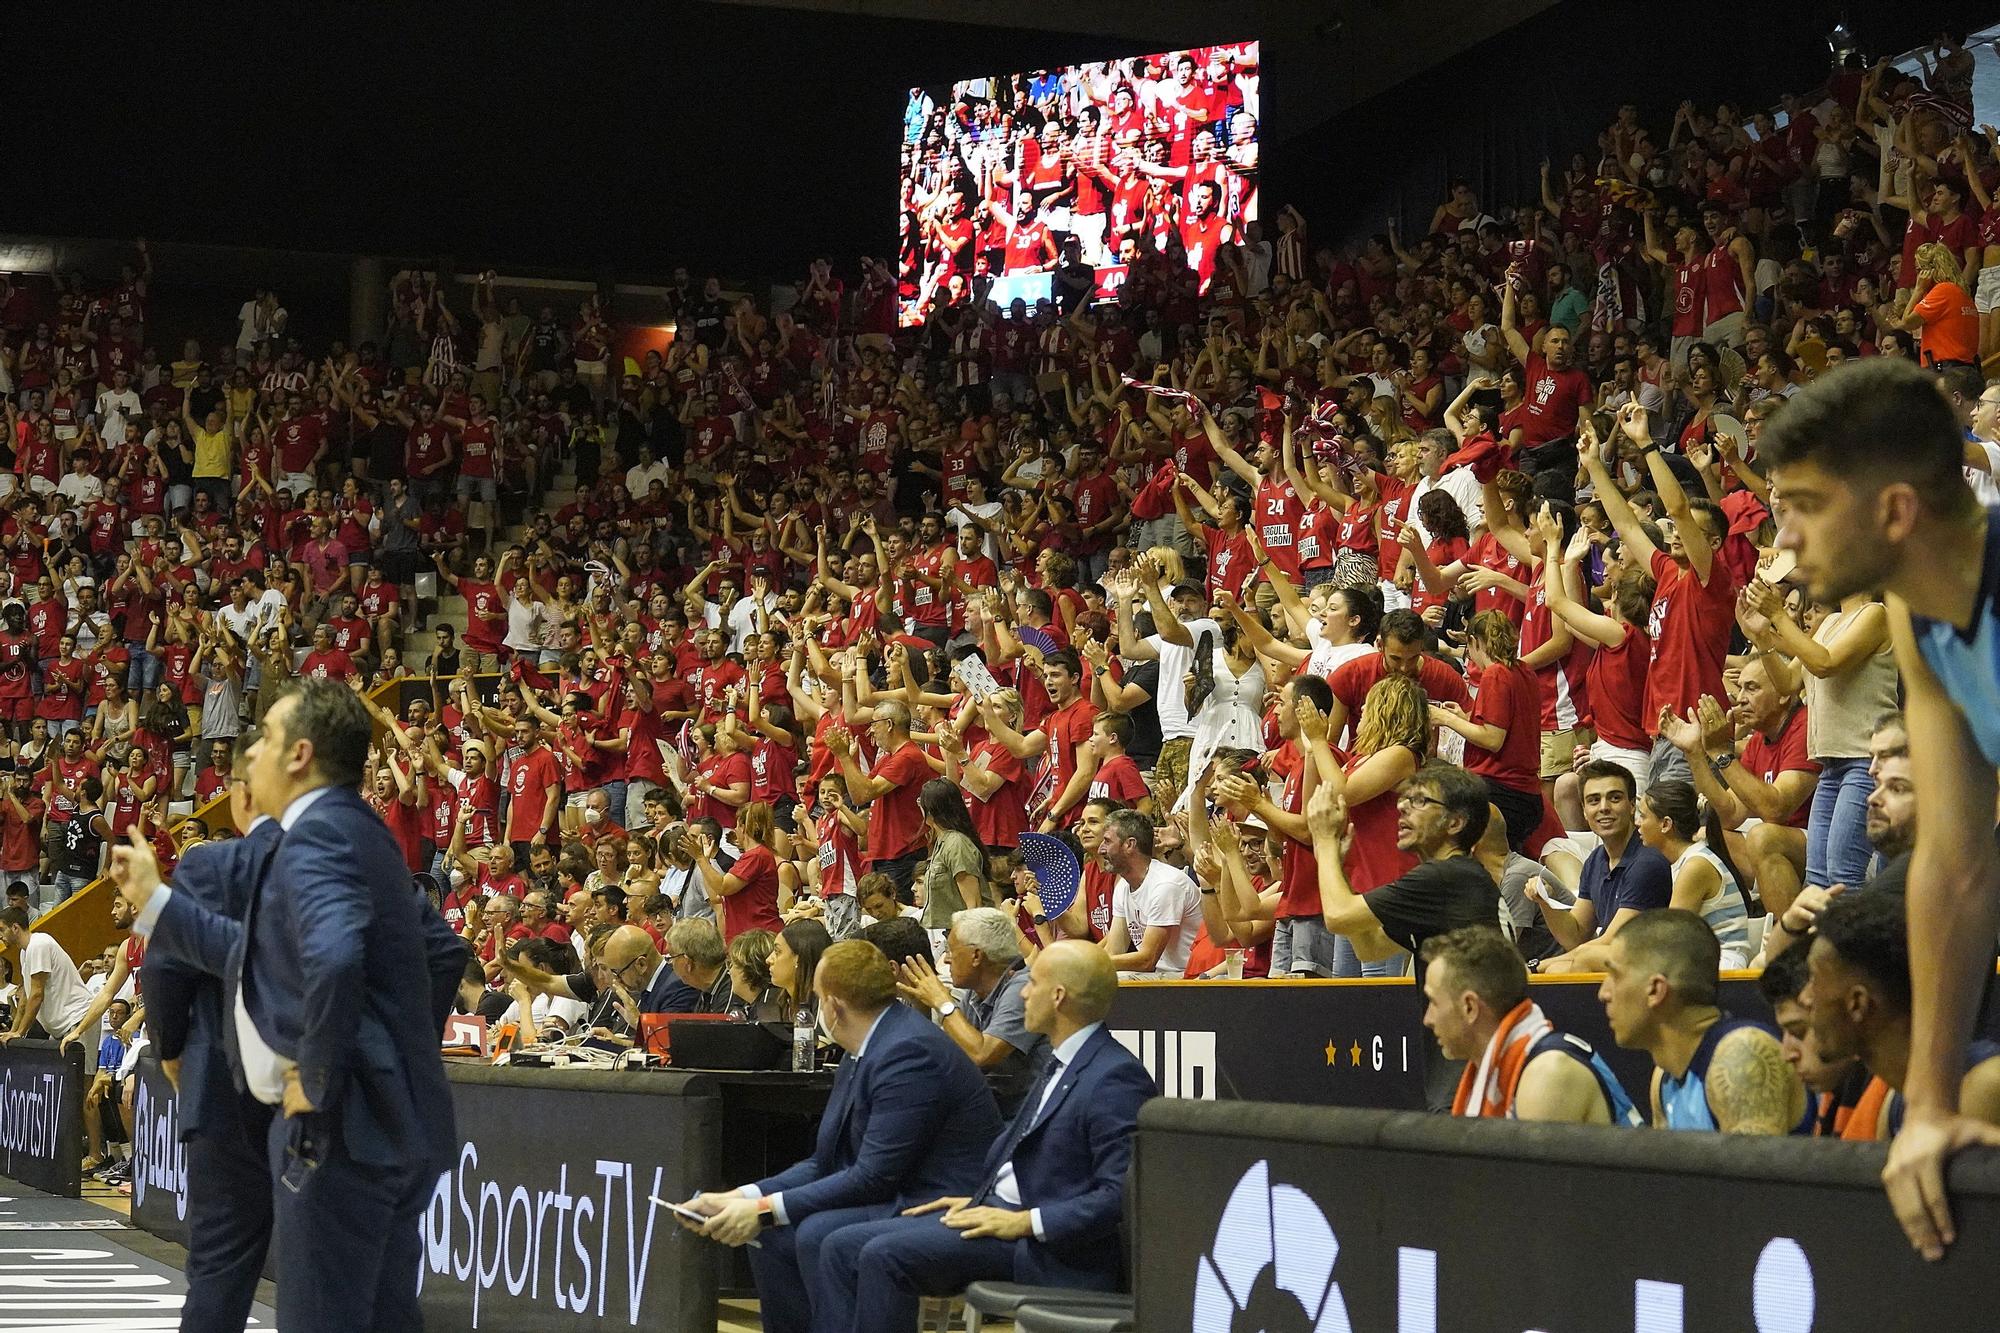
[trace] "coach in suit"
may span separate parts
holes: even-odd
[[[728,1194],[701,1194],[689,1206],[710,1217],[699,1233],[734,1246],[762,1233],[750,1257],[768,1333],[815,1333],[849,1326],[850,1311],[817,1287],[821,1244],[828,1235],[856,1222],[894,1217],[900,1208],[977,1184],[985,1151],[1003,1130],[996,1103],[978,1069],[951,1038],[925,1017],[897,1000],[894,969],[876,946],[859,940],[834,944],[821,958],[813,978],[822,1024],[848,1056],[841,1062],[813,1155],[777,1175]]]
[[[273,704],[248,755],[252,798],[259,809],[279,813],[279,845],[255,881],[240,925],[205,912],[192,895],[150,886],[139,848],[120,848],[120,881],[162,941],[206,939],[185,952],[210,957],[227,941],[225,1038],[242,1085],[262,1103],[283,1109],[272,1121],[266,1142],[279,1261],[279,1324],[294,1331],[421,1328],[416,1296],[419,1253],[416,1219],[457,1147],[450,1096],[439,1053],[439,1033],[463,964],[462,945],[447,946],[414,905],[409,873],[394,838],[356,792],[370,739],[370,716],[350,688],[309,680]]]
[[[981,1183],[969,1196],[942,1196],[890,1219],[849,1225],[831,1234],[821,1246],[818,1285],[853,1333],[906,1333],[916,1327],[919,1295],[953,1295],[978,1280],[1011,1280],[1032,1284],[1117,1291],[1125,1278],[1119,1233],[1125,1178],[1140,1106],[1156,1092],[1150,1075],[1101,1025],[1116,992],[1116,973],[1107,954],[1087,942],[1065,941],[1044,949],[1034,962],[1024,997],[1028,1029],[1046,1034],[1053,1050],[1007,1131],[986,1154]]]
[[[228,1060],[228,1013],[221,980],[228,964],[228,938],[207,931],[192,939],[162,939],[155,923],[142,973],[156,1053],[178,1093],[177,1125],[187,1162],[188,1291],[179,1324],[184,1333],[245,1326],[255,1297],[271,1232],[271,1188],[264,1147],[272,1110],[241,1092]],[[187,851],[175,869],[175,889],[222,920],[241,920],[251,888],[277,846],[278,823],[251,813],[247,780],[233,777],[228,790],[231,817],[246,836],[201,844]],[[182,954],[209,944],[220,946],[220,952],[191,962]],[[249,735],[238,740],[239,763]]]

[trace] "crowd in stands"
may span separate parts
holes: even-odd
[[[396,276],[388,328],[357,346],[291,323],[273,292],[244,303],[233,344],[172,343],[147,320],[153,270],[145,246],[108,288],[79,275],[0,291],[9,430],[0,626],[0,873],[43,908],[94,877],[103,842],[142,829],[171,864],[170,816],[227,790],[235,743],[291,677],[348,679],[378,713],[369,796],[478,955],[466,1000],[544,1031],[631,1031],[637,1011],[724,1010],[789,1022],[830,944],[862,935],[898,963],[898,982],[984,1070],[1021,1075],[1046,1043],[1021,1022],[1028,959],[1058,940],[1095,941],[1125,978],[1420,975],[1443,1054],[1468,1061],[1460,1109],[1567,1106],[1583,1119],[1626,1119],[1589,1057],[1518,1086],[1543,1051],[1525,973],[1601,972],[1614,1035],[1660,1062],[1653,1114],[1692,1128],[1888,1127],[1896,1083],[1879,1030],[1800,1009],[1805,950],[1908,1005],[1872,881],[1910,848],[1915,819],[1885,607],[1866,592],[1823,606],[1792,582],[1759,440],[1783,430],[1788,400],[1833,375],[1925,373],[1964,434],[1966,484],[2000,501],[2000,398],[1983,371],[2000,346],[2000,131],[1971,125],[1969,51],[1947,37],[1915,78],[1883,62],[1769,113],[1682,107],[1662,137],[1622,106],[1592,151],[1548,166],[1541,198],[1494,206],[1459,183],[1423,232],[1325,245],[1293,210],[1220,246],[1205,295],[1172,226],[1121,236],[1132,266],[1116,303],[956,304],[898,331],[890,266],[866,262],[852,290],[822,261],[777,311],[676,273],[672,345],[621,366],[612,311],[527,309],[484,273],[463,293],[421,271]],[[1785,1036],[1715,1011],[1716,972],[1785,958],[1765,975]],[[1047,903],[1030,834],[1057,839],[1078,864],[1074,899]]]

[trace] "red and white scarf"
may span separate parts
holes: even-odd
[[[1534,1001],[1525,999],[1504,1017],[1479,1061],[1465,1068],[1451,1108],[1454,1116],[1505,1118],[1510,1114],[1517,1088],[1532,1048],[1543,1037],[1554,1031],[1553,1025]]]

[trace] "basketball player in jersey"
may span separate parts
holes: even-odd
[[[1893,1143],[1885,1178],[1893,1209],[1914,1247],[1927,1258],[1940,1258],[1955,1234],[1944,1187],[1944,1164],[1961,1146],[2000,1145],[2000,1129],[1961,1114],[1958,1101],[1963,1062],[2000,933],[2000,860],[1993,835],[2000,753],[2000,523],[1978,505],[1962,471],[1966,444],[1935,377],[1899,359],[1871,358],[1841,367],[1789,400],[1771,419],[1757,446],[1776,488],[1780,548],[1793,552],[1812,599],[1832,605],[1852,591],[1879,589],[1886,594],[1894,650],[1904,685],[1913,783],[1925,802],[1908,876],[1912,1026],[1903,1128]]]
[[[1610,942],[1605,979],[1598,990],[1615,1042],[1624,1049],[1646,1051],[1655,1063],[1651,1093],[1653,1125],[1672,1129],[1777,1136],[1808,1128],[1806,1091],[1783,1052],[1778,1034],[1760,1022],[1731,1015],[1717,1006],[1720,944],[1701,916],[1689,911],[1662,907],[1633,916]]]

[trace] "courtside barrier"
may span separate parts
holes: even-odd
[[[1991,1258],[2000,1236],[2000,1152],[1968,1152],[1953,1160],[1950,1176],[1959,1239],[1942,1262],[1928,1265],[1914,1253],[1892,1216],[1878,1180],[1886,1152],[1880,1145],[1526,1124],[1354,1110],[1156,1100],[1143,1110],[1134,1161],[1137,1323],[1144,1330],[1396,1330],[1400,1333],[1518,1333],[1524,1330],[1591,1330],[1595,1333],[1875,1333],[1887,1329],[1986,1329],[1996,1325]]]

